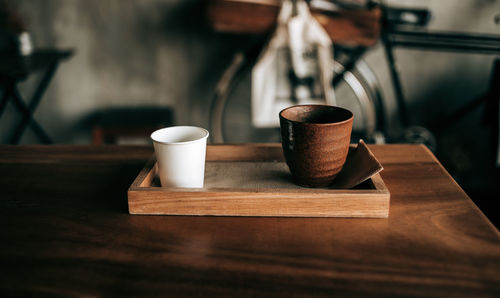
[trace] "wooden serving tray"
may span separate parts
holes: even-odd
[[[387,218],[389,213],[390,194],[379,173],[353,189],[304,188],[294,184],[282,156],[280,144],[250,144],[246,145],[208,145],[204,188],[195,189],[183,188],[161,188],[157,174],[156,161],[153,157],[140,172],[128,190],[129,214],[184,215],[239,216],[276,216],[299,217],[354,217]]]

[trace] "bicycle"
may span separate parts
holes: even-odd
[[[332,85],[339,101],[337,104],[353,110],[356,121],[353,126],[353,138],[363,138],[366,142],[378,143],[399,141],[403,138],[408,142],[423,142],[432,148],[435,144],[432,134],[425,128],[411,126],[408,119],[406,103],[393,52],[396,47],[414,47],[425,49],[455,51],[467,51],[478,53],[499,55],[500,51],[500,36],[456,33],[423,31],[430,20],[431,14],[427,9],[408,9],[388,7],[381,2],[371,1],[355,5],[341,1],[309,1],[311,10],[327,15],[370,13],[379,24],[378,30],[369,42],[348,43],[344,44],[337,39],[335,45],[335,75]],[[242,82],[249,79],[249,71],[256,59],[259,47],[256,46],[250,50],[237,53],[217,86],[212,106],[210,124],[214,142],[265,141],[279,141],[279,128],[265,129],[248,128],[250,121],[249,113],[250,107],[247,93],[235,87]],[[405,130],[404,135],[398,139],[389,139],[386,117],[385,104],[380,87],[373,70],[362,59],[363,55],[378,41],[383,44],[388,63],[400,121]]]

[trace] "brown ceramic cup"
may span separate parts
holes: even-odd
[[[302,186],[311,187],[323,187],[331,184],[342,168],[346,160],[349,148],[353,119],[353,115],[350,111],[340,107],[325,105],[297,105],[282,110],[279,114],[283,152],[294,182]]]

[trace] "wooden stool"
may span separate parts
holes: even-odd
[[[156,107],[138,108],[119,108],[104,110],[99,112],[95,115],[92,133],[92,142],[94,145],[111,144],[150,144],[149,136],[155,130],[159,128],[173,125],[173,113],[170,108]]]

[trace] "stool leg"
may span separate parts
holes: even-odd
[[[104,143],[104,136],[103,129],[100,127],[95,127],[92,132],[92,141],[93,145],[103,145]]]
[[[9,81],[10,82],[5,83],[3,88],[4,92],[3,93],[2,98],[0,101],[0,118],[9,100],[13,93],[14,87],[14,83]]]
[[[19,141],[23,133],[28,125],[31,125],[35,133],[43,143],[48,144],[52,143],[51,139],[48,136],[38,124],[33,125],[34,121],[33,120],[33,114],[40,102],[42,97],[48,86],[57,68],[58,63],[53,63],[46,71],[43,76],[27,108],[30,113],[23,113],[21,122],[16,128],[12,138],[11,143],[17,144]],[[18,102],[21,103],[25,107],[27,106],[22,102],[21,97],[19,93],[16,88],[15,93],[18,98]]]
[[[43,129],[33,117],[32,112],[21,99],[20,95],[16,87],[14,91],[12,96],[13,102],[17,108],[23,115],[23,121],[22,125],[19,125],[12,137],[10,141],[11,144],[18,144],[25,129],[26,125],[30,124],[34,132],[40,139],[44,144],[49,144],[53,143],[51,139],[45,132]]]

